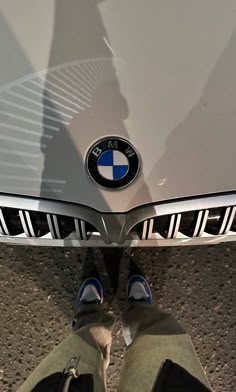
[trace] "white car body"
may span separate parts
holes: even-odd
[[[235,240],[234,228],[236,197],[235,163],[236,127],[236,39],[235,24],[236,8],[234,0],[163,1],[157,0],[39,0],[0,0],[0,198],[0,241],[33,245],[84,246],[108,245],[142,246],[199,244]],[[129,141],[140,156],[140,170],[136,179],[125,188],[112,190],[101,187],[89,177],[86,165],[86,157],[92,145],[101,139],[114,136]]]

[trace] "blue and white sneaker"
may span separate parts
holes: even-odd
[[[103,301],[103,289],[101,284],[99,280],[95,278],[87,278],[82,284],[79,291],[77,299],[77,307],[80,307],[81,305],[90,304],[97,304],[102,305]]]
[[[143,302],[144,303],[151,304],[152,300],[152,296],[150,287],[149,285],[143,276],[139,275],[133,275],[128,281],[128,301],[130,304]]]

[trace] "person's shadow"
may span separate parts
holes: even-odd
[[[92,144],[97,140],[103,137],[117,135],[126,138],[130,138],[123,121],[129,116],[128,104],[121,92],[119,82],[114,64],[114,57],[109,46],[109,39],[100,14],[99,5],[103,1],[96,1],[70,0],[66,2],[62,0],[55,0],[55,11],[54,28],[47,73],[44,77],[44,95],[43,99],[44,111],[44,133],[42,137],[42,152],[44,156],[44,168],[42,173],[41,190],[41,198],[48,198],[89,205],[95,205],[97,210],[109,212],[110,208],[104,198],[102,189],[90,179],[86,170],[85,160],[86,154]],[[50,136],[45,147],[45,134]],[[49,128],[53,126],[57,127],[57,131]]]
[[[39,210],[43,205],[43,200],[48,199],[75,202],[79,199],[85,203],[97,205],[100,211],[110,212],[110,207],[104,198],[104,192],[88,177],[85,167],[86,152],[94,141],[104,136],[118,135],[129,140],[129,134],[124,123],[129,115],[128,103],[122,94],[116,70],[117,60],[113,54],[99,8],[103,1],[85,0],[54,0],[54,25],[47,71],[35,72],[29,60],[3,20],[1,29],[10,47],[14,46],[14,55],[18,61],[18,66],[23,74],[28,74],[10,92],[14,99],[20,97],[21,101],[12,110],[14,115],[4,120],[8,127],[15,127],[18,118],[17,128],[31,124],[33,135],[25,133],[25,145],[21,153],[15,156],[16,177],[22,178],[22,168],[26,161],[26,157],[34,152],[29,140],[35,134],[39,135],[39,108],[42,104],[43,114],[43,133],[41,134],[40,147],[31,165],[36,167],[31,170],[29,176],[33,182],[24,177],[29,187],[25,186],[25,182],[21,184],[26,195],[37,195],[36,185],[40,169],[39,162],[43,162],[39,192]],[[32,263],[32,249],[14,248],[19,261],[16,267],[17,272],[30,270],[47,291],[58,298],[58,304],[66,314],[71,315],[70,301],[75,295],[81,280],[90,273],[96,257],[98,260],[100,275],[107,274],[107,290],[112,294],[116,292],[118,285],[118,274],[123,253],[121,249],[103,250],[71,250],[72,258],[69,268],[65,257],[67,250],[48,249],[48,264]],[[25,108],[24,121],[19,107]],[[20,190],[17,180],[13,189]],[[118,233],[121,222],[117,219]],[[15,66],[16,61],[12,61],[12,66]],[[143,180],[142,173],[139,178]]]
[[[162,185],[159,189],[159,196],[170,195],[172,199],[182,194],[192,196],[220,192],[235,191],[235,148],[236,140],[235,123],[236,101],[236,81],[235,77],[236,57],[236,31],[234,31],[220,55],[210,73],[199,98],[195,104],[180,123],[174,128],[166,140],[165,151],[150,173],[149,178],[156,178],[156,182],[163,181]],[[139,192],[143,190],[141,185]]]
[[[85,155],[92,143],[102,137],[116,135],[129,139],[129,134],[124,123],[129,115],[128,103],[121,92],[115,64],[117,63],[109,43],[109,38],[101,17],[99,6],[103,1],[96,1],[70,0],[69,4],[63,0],[55,0],[55,12],[54,29],[48,65],[48,71],[44,78],[44,95],[43,99],[44,111],[44,133],[42,137],[44,160],[44,168],[42,173],[41,192],[41,199],[49,198],[51,199],[76,202],[80,200],[89,201],[89,205],[96,205],[98,210],[107,212],[111,211],[102,191],[88,176],[85,167]],[[120,264],[123,256],[123,250],[119,249],[104,250],[100,254],[104,260],[97,256],[101,263],[99,267],[102,277],[107,276],[106,285],[110,300],[117,289]],[[96,251],[86,250],[86,255],[83,259],[82,276],[86,277],[94,273],[95,257]],[[118,218],[115,223],[119,230],[122,224]],[[51,126],[58,126],[58,131],[50,130]],[[51,137],[47,140],[45,149],[45,134]],[[140,179],[141,183],[143,179],[142,173]],[[52,112],[55,119],[52,121]]]
[[[48,197],[58,200],[77,202],[78,198],[85,201],[89,199],[89,204],[96,204],[101,211],[109,211],[110,207],[105,201],[100,188],[96,186],[88,176],[85,169],[85,156],[88,149],[97,139],[109,135],[119,135],[128,139],[128,133],[123,122],[129,115],[128,104],[121,93],[114,63],[113,54],[109,46],[109,39],[99,11],[99,1],[70,0],[69,4],[63,0],[55,0],[55,17],[53,37],[45,82],[43,102],[44,108],[44,134],[41,141],[45,145],[44,135],[50,135],[47,144],[42,150],[44,157],[44,168],[42,173],[41,198],[44,199]],[[92,275],[97,275],[99,269],[101,278],[106,286],[106,291],[110,300],[118,285],[118,274],[123,250],[114,250],[101,252],[89,249],[81,252],[83,261],[79,272],[77,268],[78,281]],[[58,132],[50,131],[49,127],[58,124]],[[52,122],[51,117],[52,111],[55,118]],[[50,184],[50,179],[54,180]]]

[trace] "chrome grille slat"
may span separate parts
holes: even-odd
[[[205,229],[209,213],[209,210],[205,210],[203,213],[203,216],[202,221],[200,227],[200,229],[198,233],[198,237],[201,237]]]
[[[203,211],[202,210],[198,212],[197,220],[196,223],[195,228],[193,233],[193,237],[197,237],[197,235],[199,231],[200,227],[203,214]]]
[[[82,219],[80,222],[81,227],[82,237],[83,240],[87,240],[87,234],[86,230],[85,223]]]
[[[153,231],[154,219],[150,219],[149,222],[149,227],[148,232],[147,239],[152,239],[153,235]]]
[[[80,225],[80,221],[76,218],[74,218],[74,222],[75,226],[76,234],[79,240],[83,239],[81,238]]]
[[[31,237],[36,237],[36,236],[32,223],[30,215],[31,214],[27,211],[25,211],[25,215],[28,225],[28,226],[30,233]]]
[[[145,220],[143,223],[142,239],[143,240],[145,240],[147,235],[148,220]]]
[[[24,211],[23,210],[19,210],[19,213],[20,219],[24,232],[27,237],[30,237],[31,236],[27,226],[26,220],[24,215]]]
[[[54,230],[52,219],[51,215],[49,214],[45,215],[47,216],[47,219],[49,230],[53,239],[56,239],[56,234]]]
[[[53,215],[53,221],[55,229],[56,238],[58,239],[62,239],[61,238],[60,230],[57,217],[54,213]]]
[[[221,227],[220,226],[219,235],[226,233],[225,232],[226,226],[232,209],[232,207],[228,207],[225,212]]]
[[[3,235],[9,235],[8,227],[7,227],[3,213],[1,207],[0,210],[0,220],[1,226],[0,224],[1,230]]]
[[[2,226],[1,225],[1,221],[0,223],[0,233],[2,236],[6,235],[3,230]]]
[[[235,215],[236,211],[236,207],[233,207],[232,209],[228,223],[224,231],[224,234],[226,234],[230,231]]]
[[[172,238],[172,234],[174,230],[175,216],[175,215],[174,213],[171,217],[170,221],[169,228],[167,236],[167,240],[168,239]]]
[[[181,214],[177,214],[177,216],[174,230],[172,238],[176,238],[178,234],[181,220]]]

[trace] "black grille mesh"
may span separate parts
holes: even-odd
[[[135,225],[126,239],[130,238],[133,234],[141,240],[149,240],[157,238],[162,239],[173,239],[185,236],[189,238],[201,237],[206,234],[210,236],[225,235],[230,231],[236,233],[236,218],[235,213],[236,209],[233,205],[228,207],[221,207],[199,210],[187,211],[153,217],[142,221]],[[17,209],[19,208],[0,207],[0,232],[2,236],[16,236],[23,235],[33,238],[42,238],[65,239],[69,237],[87,241],[96,233],[96,238],[102,238],[97,229],[90,223],[79,218],[71,216],[66,216],[52,213]],[[107,226],[108,232],[111,226]]]
[[[140,239],[145,240],[156,238],[156,235],[164,239],[172,239],[178,237],[178,235],[183,235],[190,238],[195,237],[201,237],[204,233],[210,235],[224,235],[231,231],[236,232],[236,223],[235,208],[232,206],[228,207],[213,208],[206,210],[196,210],[154,217],[140,222],[131,229],[131,233],[135,233]]]
[[[19,210],[20,209],[2,207],[0,210],[0,231],[1,235],[16,236],[24,233],[28,237],[33,237],[38,238],[43,237],[49,233],[50,233],[53,239],[65,239],[73,233],[79,240],[88,240],[94,232],[98,230],[91,224],[80,219],[61,215],[50,214],[42,212]]]

